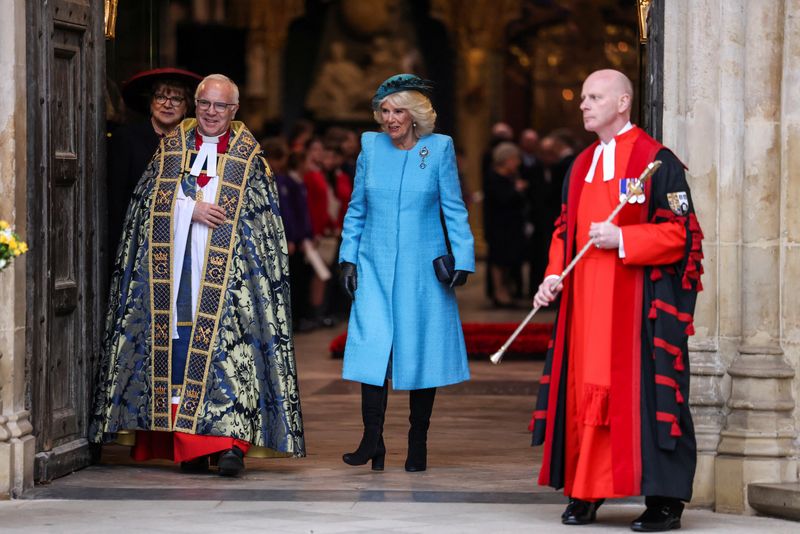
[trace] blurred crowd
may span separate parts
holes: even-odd
[[[482,159],[484,234],[488,248],[486,293],[496,308],[517,307],[517,299],[525,299],[526,306],[542,280],[547,265],[549,247],[555,220],[560,216],[562,185],[567,171],[579,149],[579,143],[568,129],[556,129],[542,137],[533,129],[524,129],[517,138],[513,130],[508,124],[500,122],[492,126],[490,142]]]
[[[343,221],[353,187],[357,159],[360,149],[358,132],[337,126],[331,127],[320,134],[315,123],[300,119],[288,136],[266,137],[262,144],[277,181],[288,246],[292,289],[292,308],[295,331],[302,332],[333,325],[345,319],[349,308],[349,301],[338,284],[338,251]],[[548,260],[548,251],[555,220],[560,216],[562,184],[568,169],[579,149],[579,143],[568,129],[557,129],[542,137],[533,129],[525,129],[516,136],[510,126],[502,122],[493,125],[490,142],[482,159],[482,192],[469,192],[462,178],[463,197],[468,208],[473,209],[482,203],[485,240],[488,246],[486,292],[494,307],[514,307],[527,305],[542,279]],[[460,170],[463,152],[456,150]]]
[[[357,158],[360,150],[359,136],[356,131],[339,127],[331,127],[318,136],[315,123],[299,119],[288,136],[266,137],[261,143],[275,177],[279,193],[280,208],[287,240],[292,291],[292,312],[295,331],[302,332],[333,325],[346,316],[349,302],[336,281],[338,277],[338,251],[343,222],[353,188]]]

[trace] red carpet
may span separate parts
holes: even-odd
[[[517,327],[519,323],[464,323],[463,328],[468,357],[484,357],[497,351]],[[510,347],[504,357],[528,358],[543,357],[549,343],[552,330],[552,324],[528,324]],[[333,357],[338,358],[343,357],[347,334],[346,331],[333,339],[329,347]]]

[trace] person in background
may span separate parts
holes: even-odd
[[[302,196],[302,202],[298,199],[298,210],[303,212],[304,220],[302,225],[305,238],[301,241],[298,253],[290,257],[290,273],[292,288],[292,317],[295,332],[309,332],[320,326],[311,319],[310,300],[310,287],[312,278],[315,274],[307,256],[313,246],[313,233],[308,206],[307,192],[303,178],[306,171],[306,162],[307,158],[305,152],[291,152],[287,160],[287,175],[297,184]]]
[[[325,168],[325,148],[323,142],[317,137],[309,139],[306,145],[305,171],[303,178],[307,191],[307,198],[314,244],[324,263],[330,268],[336,258],[340,230],[337,221],[340,210],[340,204],[327,178]],[[332,327],[335,323],[334,319],[326,312],[325,303],[327,283],[315,272],[310,281],[309,320],[319,326]]]
[[[285,230],[288,250],[291,287],[292,317],[295,330],[306,331],[308,326],[300,324],[308,305],[308,270],[304,260],[304,244],[312,239],[312,233],[305,185],[297,172],[297,162],[302,154],[291,154],[285,140],[281,137],[272,137],[261,141],[274,175],[280,200],[280,211]]]
[[[515,274],[519,271],[524,258],[525,244],[524,228],[525,224],[526,192],[529,183],[520,176],[519,169],[521,161],[519,148],[512,142],[502,142],[496,146],[493,152],[493,167],[485,183],[483,208],[485,235],[489,251],[488,260],[493,289],[493,303],[495,307],[502,308],[514,307],[513,296],[515,292]]]
[[[294,124],[289,135],[288,140],[289,148],[291,153],[306,152],[306,148],[309,141],[314,136],[315,128],[314,123],[306,119],[298,119]]]
[[[355,131],[349,129],[346,130],[340,146],[344,160],[341,166],[342,170],[350,177],[351,186],[354,180],[356,169],[356,163],[357,157],[360,151],[360,143],[359,138]]]
[[[504,122],[497,122],[492,125],[488,145],[482,156],[481,165],[482,192],[486,190],[486,183],[493,171],[493,150],[500,142],[513,142],[514,138],[514,132],[511,126]],[[492,275],[492,263],[488,259],[486,265],[487,268],[485,289],[486,295],[489,299],[494,300],[494,285]]]
[[[280,201],[280,211],[284,226],[289,254],[291,258],[301,248],[302,242],[312,237],[304,184],[293,179],[289,172],[289,164],[290,154],[288,145],[282,137],[273,137],[264,139],[261,143],[273,172],[277,187]]]
[[[344,162],[344,156],[339,144],[333,143],[326,143],[324,147],[322,162],[323,169],[326,177],[329,191],[332,195],[332,199],[329,194],[329,215],[335,220],[336,227],[335,232],[337,236],[341,233],[341,229],[348,204],[350,200],[352,192],[352,183],[349,176],[341,169]]]
[[[520,133],[518,145],[520,149],[521,164],[520,169],[520,175],[528,184],[525,208],[524,212],[525,220],[524,228],[525,250],[530,251],[534,248],[530,246],[534,239],[535,227],[534,199],[538,194],[538,186],[541,181],[542,165],[538,154],[539,150],[539,136],[536,130],[527,128]],[[522,297],[524,293],[529,298],[533,293],[534,284],[538,284],[540,278],[532,279],[529,273],[528,287],[526,291],[523,275],[522,263],[519,268],[509,273],[515,285],[515,297]],[[524,260],[529,265],[528,274],[534,261],[530,254],[526,254]]]
[[[336,226],[334,231],[336,255],[338,255],[341,234],[344,217],[351,197],[353,181],[342,169],[344,158],[340,142],[345,138],[347,130],[341,129],[338,141],[329,139],[325,144],[323,159],[323,167],[327,180],[329,196],[329,214],[335,221]],[[325,306],[326,314],[332,318],[339,319],[346,317],[349,309],[349,300],[339,284],[333,283],[328,283],[326,289]],[[338,265],[334,260],[330,266],[334,278],[339,278]]]
[[[134,189],[157,149],[161,139],[175,128],[193,109],[193,93],[201,77],[193,72],[174,68],[159,68],[138,73],[123,83],[122,94],[127,107],[143,114],[147,119],[134,122],[116,128],[112,135],[108,158],[108,234],[111,256],[116,253],[124,220]]]
[[[569,130],[561,128],[550,133],[541,140],[539,150],[539,164],[533,174],[528,196],[533,230],[528,249],[529,268],[529,289],[532,297],[544,276],[548,260],[548,253],[554,224],[560,213],[562,186],[567,172],[575,157],[575,142]]]
[[[524,129],[520,135],[519,144],[521,160],[520,172],[523,178],[529,181],[540,164],[538,155],[539,147],[539,136],[535,129]]]

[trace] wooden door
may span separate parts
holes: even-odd
[[[92,460],[86,436],[94,366],[99,345],[102,313],[99,292],[103,284],[101,248],[102,229],[100,225],[104,194],[103,126],[104,49],[102,0],[51,0],[47,2],[28,2],[28,178],[29,234],[32,244],[29,258],[28,343],[30,388],[29,399],[36,439],[35,478],[40,481],[52,479],[87,465]]]
[[[663,110],[664,102],[663,89],[664,27],[665,0],[652,0],[647,21],[648,41],[644,44],[640,44],[639,56],[640,60],[640,84],[639,93],[642,97],[639,101],[639,113],[641,126],[653,137],[660,140],[662,136]]]

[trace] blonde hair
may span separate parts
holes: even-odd
[[[374,117],[377,123],[385,129],[381,114],[380,107],[384,102],[388,102],[394,106],[407,110],[411,116],[414,124],[414,132],[419,137],[425,136],[433,132],[437,115],[429,98],[418,91],[410,90],[394,93],[389,95],[380,102],[378,109],[373,112]]]

